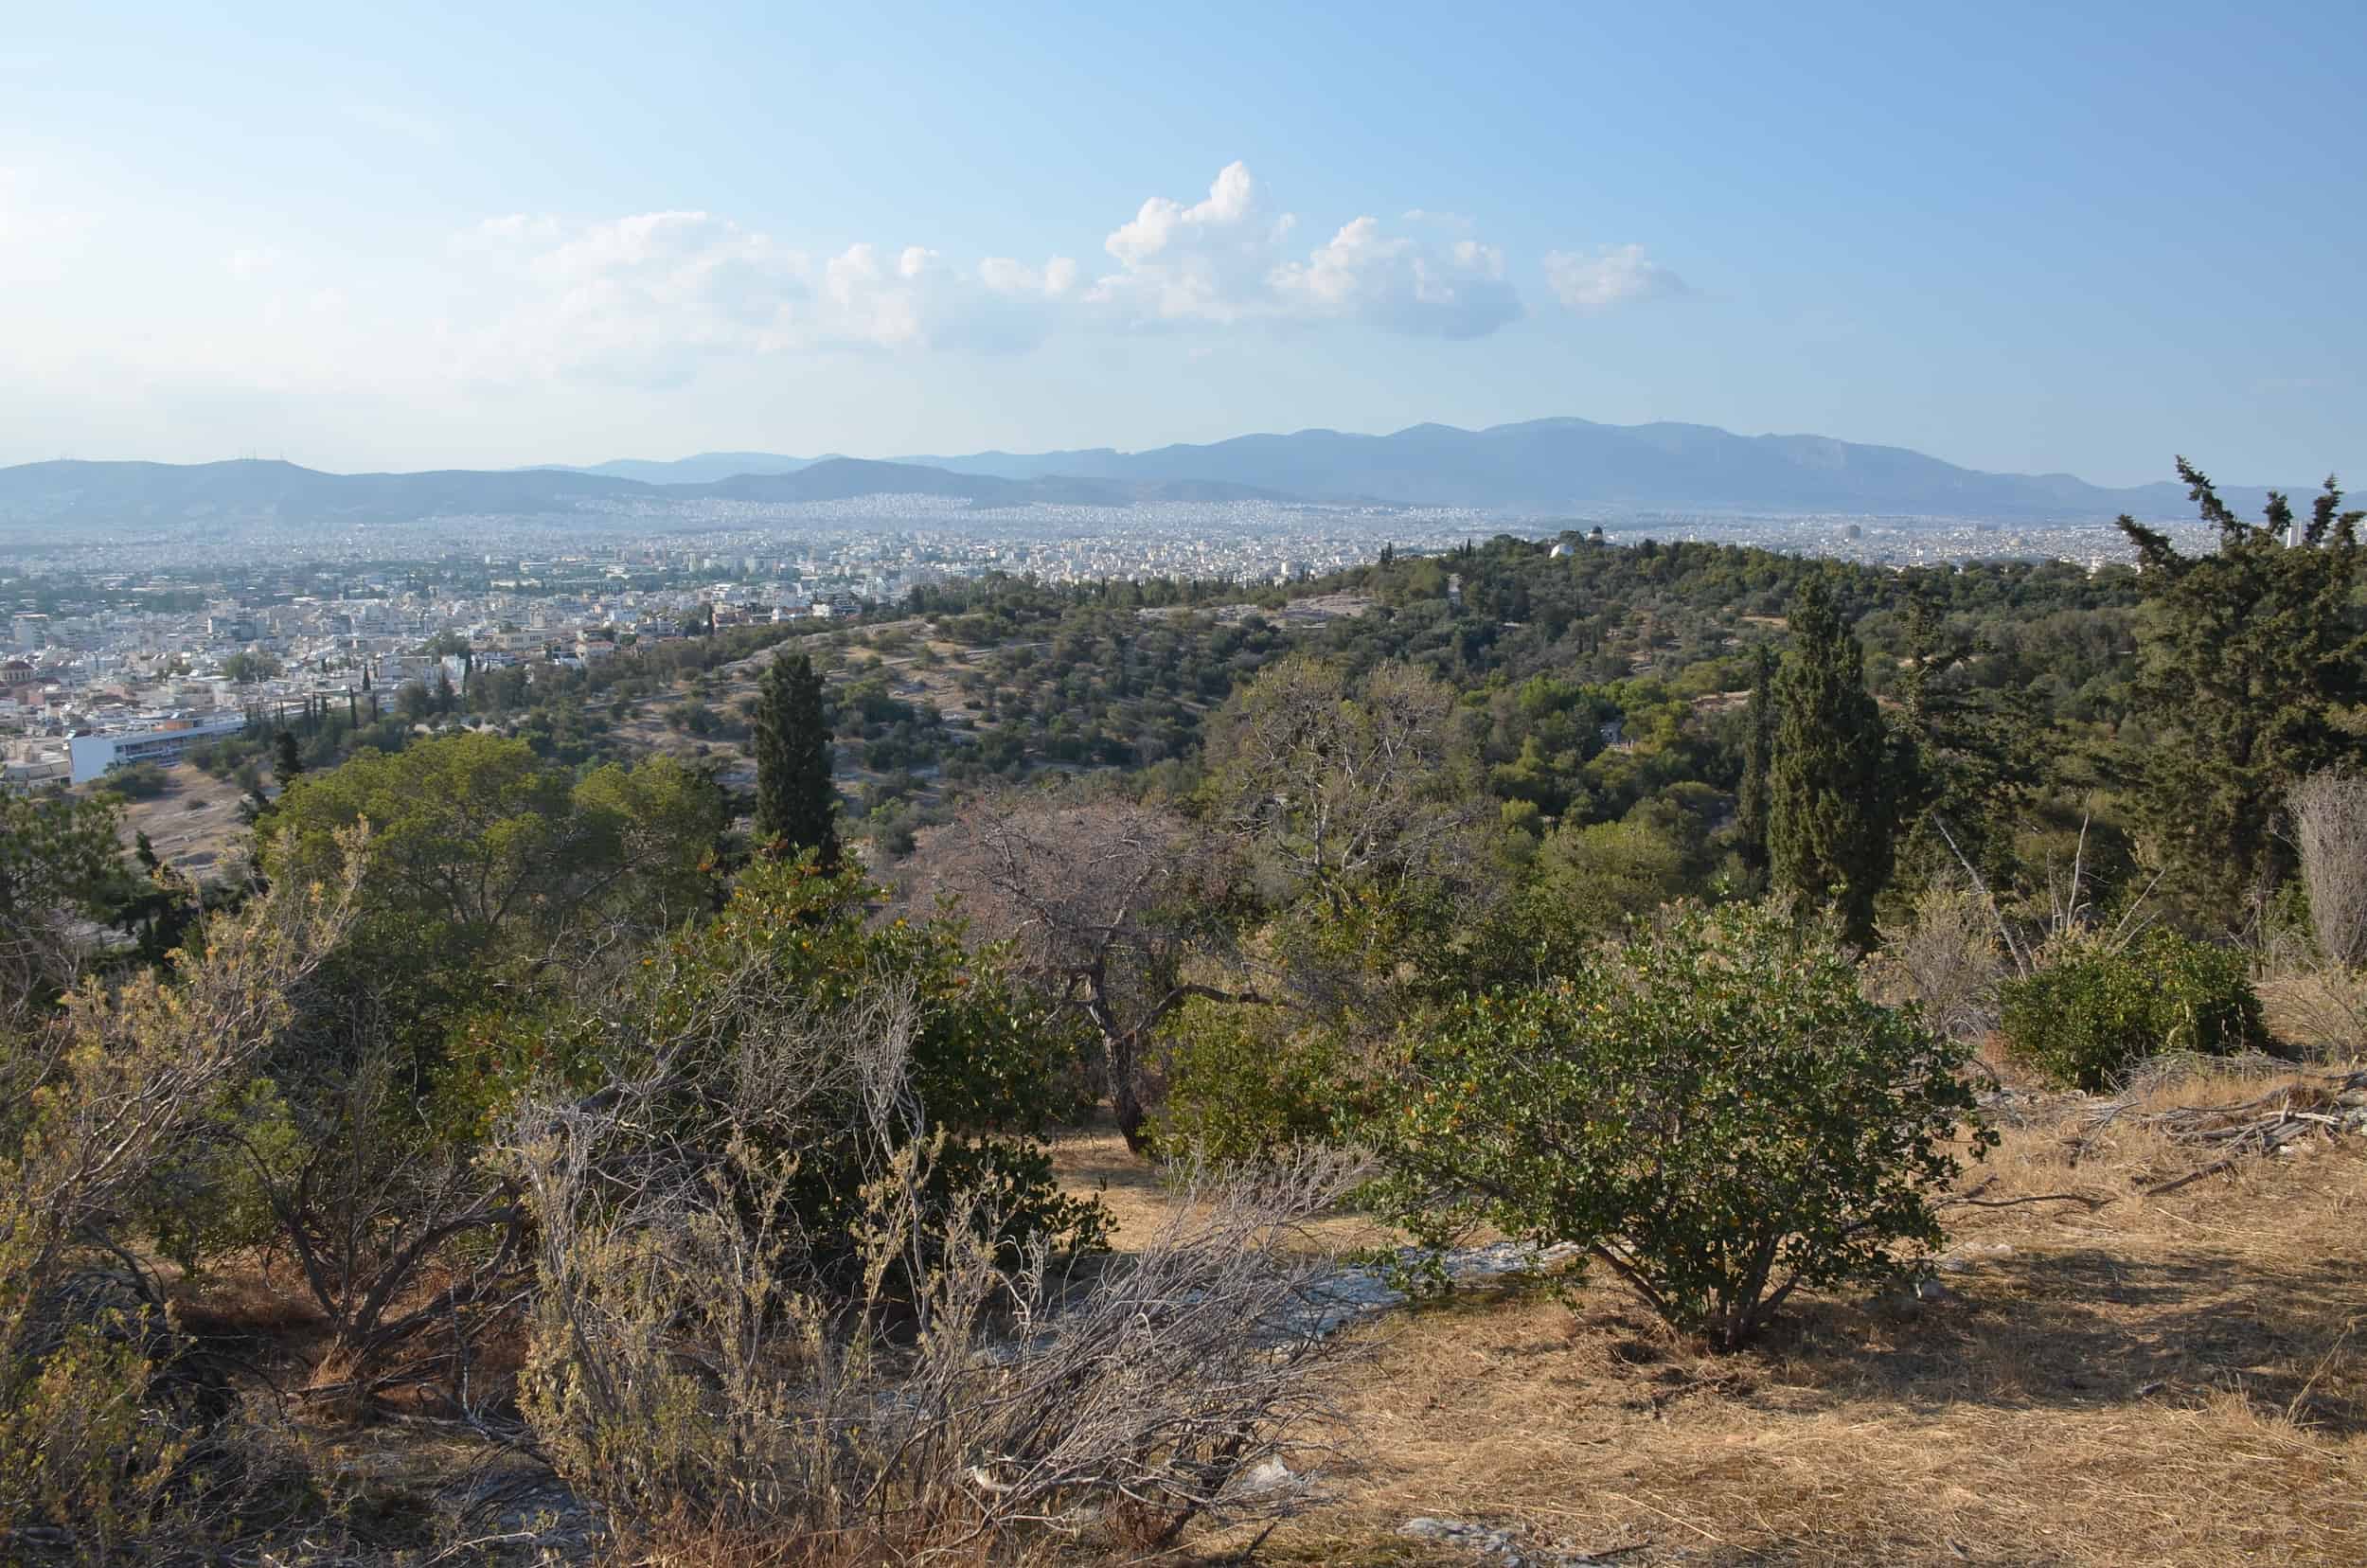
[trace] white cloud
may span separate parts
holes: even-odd
[[[1194,322],[1225,325],[1273,312],[1266,282],[1280,254],[1279,245],[1296,223],[1292,215],[1265,216],[1258,186],[1245,164],[1236,161],[1218,173],[1206,199],[1191,205],[1157,196],[1143,203],[1135,217],[1106,237],[1104,248],[1121,269],[1098,279],[1086,294],[1087,303],[1127,324]]]
[[[1096,281],[1087,299],[1135,324],[1351,321],[1407,334],[1460,338],[1484,336],[1520,316],[1522,308],[1496,247],[1467,239],[1444,246],[1388,232],[1370,215],[1354,219],[1304,258],[1286,250],[1297,220],[1290,213],[1266,217],[1259,187],[1245,165],[1237,161],[1219,173],[1206,199],[1188,206],[1168,198],[1153,198],[1108,238],[1104,247],[1122,269]],[[1433,224],[1437,219],[1417,209],[1409,219]]]
[[[1642,244],[1602,245],[1591,254],[1551,251],[1542,259],[1550,289],[1566,307],[1586,312],[1600,312],[1627,304],[1685,296],[1694,292],[1676,273],[1647,258]]]
[[[1144,203],[1135,217],[1110,236],[1104,245],[1111,255],[1130,267],[1142,264],[1168,250],[1171,244],[1189,246],[1207,237],[1237,229],[1250,218],[1256,203],[1256,184],[1244,163],[1237,160],[1219,172],[1206,199],[1187,208],[1168,198],[1153,197]]]
[[[1026,347],[1050,328],[1050,307],[1076,286],[1075,261],[1055,257],[1041,268],[995,258],[965,271],[924,245],[890,250],[864,242],[821,258],[703,211],[659,211],[587,224],[520,214],[486,222],[455,245],[455,256],[499,279],[497,319],[476,337],[470,358],[474,374],[497,377],[505,365],[547,376],[577,375],[659,385],[680,382],[706,359],[826,348],[912,350],[943,346],[996,350]]]
[[[988,257],[978,265],[979,281],[994,294],[1017,296],[1039,294],[1055,300],[1068,295],[1077,283],[1079,265],[1071,258],[1053,257],[1041,270],[1009,258]]]
[[[1408,238],[1385,236],[1373,217],[1360,217],[1344,226],[1304,263],[1287,262],[1276,269],[1272,281],[1279,296],[1318,315],[1345,315],[1382,328],[1410,334],[1462,339],[1484,336],[1522,314],[1517,293],[1504,279],[1504,258],[1497,247],[1466,239],[1439,251]]]
[[[61,388],[193,388],[431,401],[448,408],[500,401],[521,388],[621,408],[614,389],[704,385],[763,390],[795,380],[781,367],[810,354],[1009,353],[1059,335],[1172,330],[1197,353],[1240,333],[1376,331],[1466,340],[1501,330],[1524,313],[1511,276],[1522,266],[1465,220],[1436,208],[1376,217],[1339,213],[1303,226],[1241,162],[1228,165],[1191,200],[1154,197],[1086,232],[1101,237],[1100,257],[983,255],[942,234],[922,244],[817,244],[689,206],[585,219],[527,212],[487,218],[437,245],[402,244],[400,230],[346,234],[246,231],[224,213],[149,203],[80,175],[27,164],[0,147],[0,280],[20,307],[0,337],[0,360],[20,379]],[[1579,310],[1687,291],[1633,246],[1546,258],[1553,293]]]

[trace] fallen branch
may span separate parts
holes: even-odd
[[[2111,1197],[2073,1192],[2059,1192],[1994,1200],[1967,1195],[1943,1200],[1933,1206],[1941,1208],[1963,1205],[1989,1208],[2006,1208],[2031,1203],[2063,1201],[2084,1203],[2091,1213],[2114,1201]]]

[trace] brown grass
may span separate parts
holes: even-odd
[[[212,777],[189,762],[177,762],[167,768],[168,786],[160,795],[145,800],[126,803],[119,823],[121,840],[128,849],[145,830],[163,863],[201,882],[218,878],[228,870],[238,846],[248,831],[237,810],[244,794],[235,783]]]
[[[1633,1546],[1620,1563],[2101,1564],[2367,1563],[2367,1139],[2319,1140],[2155,1199],[2140,1190],[2201,1160],[2128,1117],[2076,1149],[2080,1103],[2066,1097],[2024,1115],[1979,1175],[1990,1201],[2073,1190],[2097,1200],[1952,1210],[1949,1297],[1930,1304],[1845,1293],[1805,1301],[1753,1352],[1719,1357],[1674,1340],[1614,1284],[1589,1283],[1568,1306],[1537,1294],[1457,1302],[1371,1327],[1377,1354],[1354,1380],[1355,1467],[1333,1480],[1334,1505],[1275,1532],[1256,1560],[1290,1563],[1475,1561],[1396,1534],[1404,1520],[1426,1514],[1518,1528],[1524,1547],[1600,1552]],[[2175,1079],[2145,1096],[2137,1111],[2231,1103],[2275,1086],[2276,1076],[2221,1068]],[[1113,1180],[1137,1223],[1155,1210],[1157,1187]],[[1092,1169],[1083,1149],[1068,1149],[1064,1169]],[[1245,1541],[1204,1542],[1214,1560]]]
[[[1097,1197],[1112,1215],[1113,1249],[1122,1252],[1138,1249],[1176,1209],[1176,1201],[1155,1165],[1130,1152],[1106,1112],[1087,1126],[1057,1136],[1052,1147],[1055,1177],[1071,1195]],[[1362,1215],[1344,1212],[1326,1215],[1308,1228],[1307,1242],[1326,1251],[1343,1253],[1376,1246],[1403,1244],[1405,1238],[1389,1227]]]

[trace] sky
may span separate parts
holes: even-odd
[[[0,460],[276,456],[332,470],[489,467],[725,450],[872,455],[1161,444],[1313,426],[1363,432],[1568,416],[1625,424],[1664,419],[1908,446],[1968,466],[2129,484],[2165,476],[2180,452],[2227,482],[2313,485],[2331,468],[2367,480],[2367,101],[2358,90],[2367,6],[2335,4],[1591,5],[810,6],[0,4]]]

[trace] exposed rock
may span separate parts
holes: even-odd
[[[1631,1546],[1604,1558],[1576,1550],[1564,1543],[1548,1549],[1523,1550],[1518,1543],[1518,1532],[1510,1528],[1493,1528],[1470,1523],[1423,1516],[1407,1521],[1397,1528],[1400,1535],[1467,1551],[1486,1559],[1492,1568],[1579,1568],[1621,1559]]]

